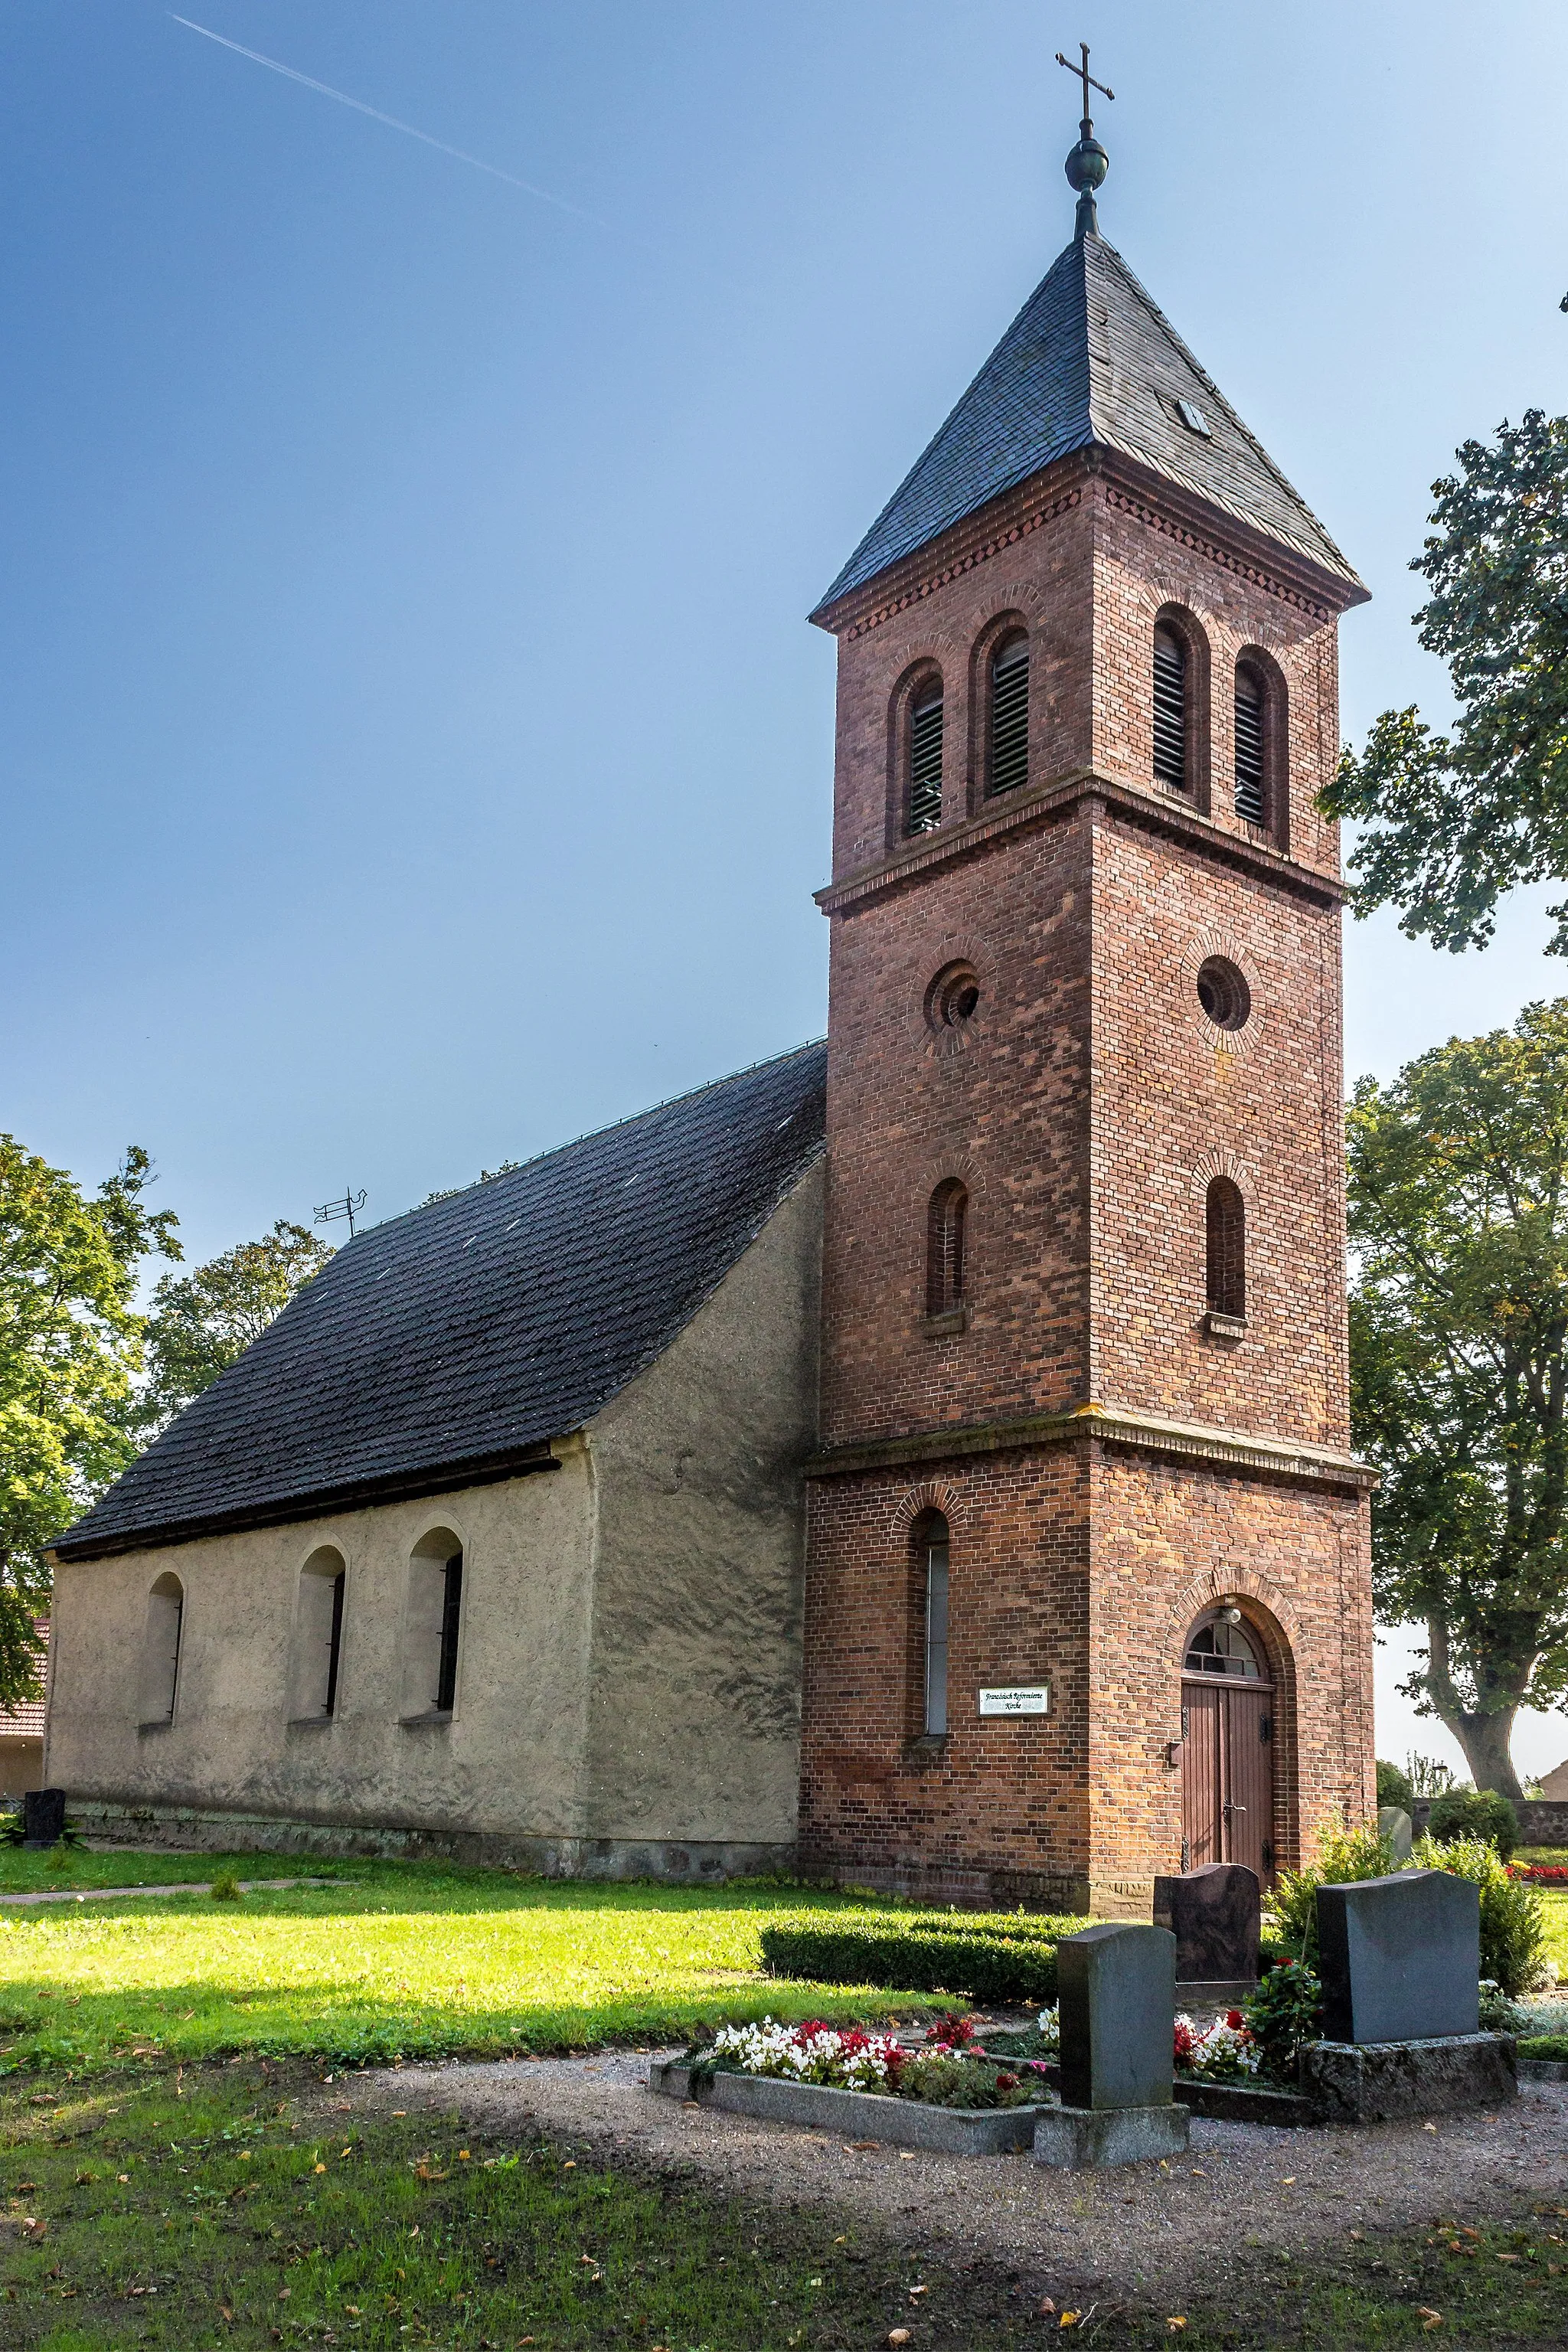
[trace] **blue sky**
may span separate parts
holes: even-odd
[[[1409,631],[1427,487],[1462,437],[1565,394],[1568,16],[1543,2],[1298,9],[994,0],[633,5],[616,0],[190,0],[181,12],[581,208],[563,211],[219,47],[143,0],[5,0],[0,11],[0,772],[5,779],[5,1125],[89,1179],[142,1141],[198,1256],[361,1184],[376,1216],[822,1030],[826,929],[810,899],[827,862],[833,647],[802,618],[1069,233],[1074,87],[1050,58],[1086,36],[1118,97],[1097,118],[1113,158],[1101,223],[1361,569],[1377,600],[1344,626],[1345,731],[1415,697],[1441,714],[1443,678]],[[1436,956],[1377,921],[1350,932],[1350,1067],[1377,1069],[1568,985],[1542,953],[1544,892],[1512,907],[1487,955]],[[1560,1718],[1520,1742],[1526,1761],[1554,1762],[1568,1736]]]

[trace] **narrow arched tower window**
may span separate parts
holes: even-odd
[[[953,1314],[964,1304],[966,1225],[968,1196],[965,1186],[956,1178],[940,1183],[931,1195],[928,1209],[927,1263],[927,1314],[932,1316]]]
[[[1153,774],[1156,781],[1169,789],[1184,792],[1187,787],[1186,737],[1186,655],[1184,646],[1173,631],[1161,625],[1154,630],[1152,674],[1153,710]]]
[[[1256,669],[1244,662],[1237,669],[1235,704],[1236,814],[1245,821],[1262,827],[1267,822],[1266,722],[1266,698],[1263,680]]]
[[[1027,636],[1020,632],[1004,639],[993,655],[991,666],[990,729],[988,772],[990,792],[996,794],[1019,787],[1027,781],[1029,648]]]
[[[1220,1175],[1208,1184],[1206,1198],[1206,1291],[1209,1312],[1240,1319],[1246,1315],[1245,1208],[1239,1187],[1230,1179]]]
[[[318,1720],[336,1714],[346,1577],[343,1557],[333,1548],[324,1547],[312,1553],[300,1571],[290,1673],[289,1716],[293,1721]]]
[[[930,1737],[945,1737],[948,1727],[949,1528],[945,1518],[934,1514],[922,1526],[925,1580],[924,1675],[924,1731]]]
[[[942,816],[944,704],[942,680],[934,679],[917,687],[910,708],[909,729],[909,768],[907,792],[907,831],[911,836],[937,827]]]

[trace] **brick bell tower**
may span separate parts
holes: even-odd
[[[1337,618],[1367,593],[1348,563],[1100,231],[1093,193],[1106,173],[1084,88],[1076,233],[811,617],[839,643],[834,878],[819,898],[832,928],[821,1443],[810,1482],[800,1854],[826,1874],[939,1899],[1148,1912],[1154,1874],[1235,1859],[1268,1874],[1297,1859],[1319,1822],[1372,1802],[1372,1643],[1366,1475],[1348,1449],[1338,840],[1314,803],[1337,758]]]

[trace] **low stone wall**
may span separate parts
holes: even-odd
[[[343,1858],[432,1860],[508,1869],[553,1878],[615,1880],[649,1879],[675,1884],[718,1883],[731,1877],[791,1871],[794,1850],[784,1846],[533,1838],[503,1832],[440,1832],[396,1826],[350,1825],[174,1806],[130,1805],[68,1798],[68,1818],[87,1839],[98,1844],[174,1852],[259,1853]]]
[[[1531,1845],[1568,1845],[1568,1801],[1539,1800],[1512,1800],[1521,1843]],[[1425,1834],[1434,1800],[1418,1798],[1413,1801],[1411,1813],[1415,1835]]]

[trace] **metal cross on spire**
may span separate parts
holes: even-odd
[[[1079,143],[1067,159],[1065,168],[1069,183],[1079,193],[1075,235],[1080,239],[1090,234],[1098,234],[1098,218],[1093,192],[1102,184],[1109,169],[1109,157],[1103,146],[1094,138],[1089,99],[1090,89],[1098,90],[1108,100],[1114,100],[1114,91],[1089,73],[1089,45],[1079,42],[1081,62],[1076,65],[1061,52],[1056,53],[1056,62],[1079,77],[1082,85],[1083,111]]]
[[[1081,64],[1076,65],[1060,51],[1056,53],[1056,62],[1080,77],[1083,88],[1083,126],[1086,136],[1091,128],[1089,92],[1090,88],[1100,90],[1108,100],[1114,100],[1114,92],[1106,85],[1093,79],[1089,72],[1089,46],[1080,42]]]

